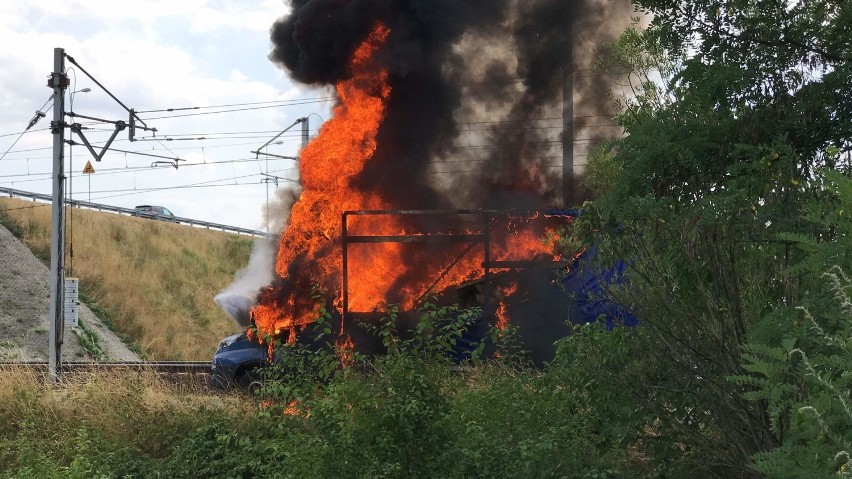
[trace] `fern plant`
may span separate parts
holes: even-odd
[[[754,387],[745,397],[752,400],[767,402],[766,410],[773,420],[772,426],[781,441],[780,447],[754,456],[755,468],[770,478],[819,477],[852,478],[852,395],[852,280],[838,266],[823,275],[834,301],[832,307],[824,309],[818,320],[806,306],[797,308],[807,332],[795,348],[790,341],[780,348],[750,344],[743,356],[744,368],[752,374],[731,378],[737,382]]]
[[[826,270],[826,265],[839,265],[847,269],[852,263],[852,211],[852,179],[835,170],[823,170],[817,180],[822,186],[823,197],[806,205],[803,209],[804,214],[803,219],[810,223],[812,233],[783,233],[779,235],[780,239],[794,243],[808,255],[790,270],[792,274]]]
[[[852,280],[849,275],[852,253],[852,180],[836,171],[824,171],[817,181],[822,182],[824,196],[806,207],[805,219],[812,225],[811,235],[784,233],[781,238],[797,245],[803,254],[801,261],[791,267],[791,272],[801,277],[803,303],[799,306],[778,311],[767,317],[753,332],[751,341],[743,349],[741,359],[745,374],[730,376],[730,380],[746,389],[743,397],[761,404],[778,442],[778,447],[753,455],[753,468],[771,478],[852,478]]]

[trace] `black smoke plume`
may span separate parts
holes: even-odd
[[[577,65],[591,66],[604,45],[627,26],[624,19],[630,15],[629,3],[614,20],[612,2],[604,0],[290,0],[291,13],[275,22],[271,29],[273,49],[268,58],[287,69],[294,80],[311,85],[332,85],[346,78],[351,54],[380,21],[392,31],[377,60],[389,72],[392,92],[378,137],[378,148],[353,186],[379,195],[398,209],[537,209],[564,206],[562,186],[563,94],[565,75],[577,75]],[[574,107],[600,113],[603,118],[610,110],[611,79],[591,76],[591,81],[575,83]],[[544,300],[539,312],[559,302]]]
[[[604,0],[292,0],[290,14],[274,23],[270,33],[274,46],[269,58],[287,69],[295,80],[312,85],[331,85],[346,77],[349,56],[379,21],[391,28],[391,35],[380,56],[381,64],[390,71],[393,91],[384,123],[378,135],[379,147],[356,186],[383,193],[389,202],[401,208],[482,207],[554,207],[562,202],[561,136],[562,90],[566,65],[570,65],[569,44],[593,43],[601,46],[618,32]],[[587,110],[608,111],[611,82],[598,75],[600,81],[583,83],[584,91],[575,91],[575,103],[584,103]],[[592,59],[577,57],[601,54],[602,48],[576,49],[573,64],[592,65]],[[474,145],[459,144],[472,138]],[[477,123],[480,118],[494,123]]]

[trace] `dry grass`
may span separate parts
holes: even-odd
[[[80,278],[81,293],[87,304],[113,327],[117,333],[137,346],[145,357],[152,360],[209,360],[220,338],[239,330],[235,323],[214,304],[212,297],[232,281],[236,272],[247,264],[251,249],[251,239],[230,234],[157,221],[75,209],[70,213],[69,255],[73,244],[73,256],[66,259],[69,275]],[[5,198],[0,200],[0,220],[16,233],[39,257],[46,259],[49,255],[50,206],[27,208],[39,203]]]
[[[96,431],[120,444],[131,445],[152,454],[165,455],[173,445],[177,435],[189,434],[211,417],[229,417],[237,421],[250,415],[256,405],[237,393],[213,393],[197,388],[189,388],[165,381],[153,372],[99,370],[64,375],[61,384],[51,385],[43,375],[24,367],[0,367],[0,422],[5,426],[0,435],[0,441],[22,441],[30,443],[27,447],[38,445],[55,452],[61,464],[69,464],[75,455],[69,448],[82,429]],[[0,458],[10,452],[0,449]],[[12,466],[16,464],[2,464],[0,468]]]

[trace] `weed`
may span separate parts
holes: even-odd
[[[75,330],[78,336],[81,345],[88,354],[93,358],[97,360],[106,359],[106,355],[100,345],[100,339],[97,333],[91,329],[82,321],[78,321],[79,328]]]
[[[16,221],[12,216],[3,209],[0,209],[0,224],[7,228],[17,239],[23,240],[24,235],[24,231],[20,223]]]

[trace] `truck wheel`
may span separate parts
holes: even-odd
[[[246,371],[239,377],[238,382],[239,386],[253,396],[255,394],[264,386],[264,381],[259,372],[258,368],[253,368]]]

